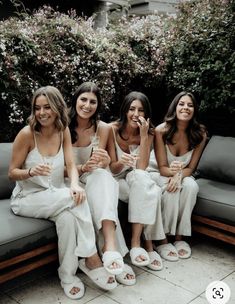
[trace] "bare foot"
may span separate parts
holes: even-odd
[[[75,295],[80,292],[80,288],[78,287],[73,287],[70,291],[71,296],[72,295]]]

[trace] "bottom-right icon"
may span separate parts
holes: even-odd
[[[231,293],[229,286],[224,282],[220,281],[214,281],[207,286],[206,291],[206,295],[207,301],[211,304],[225,304],[229,301]]]

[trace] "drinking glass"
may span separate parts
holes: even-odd
[[[178,177],[176,187],[177,185],[177,189],[180,189],[178,190],[182,189],[182,184],[181,186],[182,178],[182,168],[177,174]]]
[[[100,141],[100,136],[94,135],[92,136],[91,137],[91,141],[92,151],[96,150],[97,149],[98,149]]]
[[[140,146],[136,145],[129,145],[129,149],[130,153],[134,158],[133,169],[135,170],[136,168],[138,156],[138,147]]]
[[[94,135],[92,136],[91,137],[91,143],[92,149],[91,154],[97,149],[99,148],[100,138],[100,136]],[[97,165],[97,169],[99,166],[99,160],[97,157],[97,163],[98,161]]]
[[[43,159],[44,164],[49,166],[50,170],[50,174],[48,176],[48,182],[49,188],[52,192],[53,191],[52,178],[51,173],[52,175],[53,163],[53,157],[49,156],[44,156]]]

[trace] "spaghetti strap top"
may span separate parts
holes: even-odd
[[[168,164],[170,165],[172,161],[179,161],[183,162],[183,167],[185,167],[190,163],[192,156],[194,150],[191,150],[180,156],[176,156],[172,154],[168,146],[169,145],[165,145],[167,157]],[[151,150],[149,164],[147,171],[151,172],[158,171],[159,173],[159,170],[157,162],[155,156],[154,150]]]
[[[116,138],[116,134],[114,129],[112,125],[112,129],[114,138],[115,149],[116,151],[117,160],[120,160],[122,156],[123,153],[125,153],[121,148],[118,143]],[[133,168],[128,166],[124,166],[122,170],[118,173],[117,174],[113,174],[113,176],[119,178],[117,177],[121,178],[125,176],[124,175],[132,170],[133,170]],[[139,146],[139,144],[136,149],[136,153],[138,154]]]
[[[176,156],[172,154],[170,150],[168,145],[165,145],[166,149],[168,164],[170,165],[172,161],[179,161],[183,162],[183,167],[186,167],[189,163],[192,157],[193,150],[191,150],[180,156]]]
[[[16,185],[13,191],[12,196],[12,200],[16,197],[23,197],[36,192],[46,190],[49,186],[48,180],[48,176],[34,176],[27,179],[20,181],[16,181]],[[57,188],[64,187],[64,163],[63,140],[63,134],[61,131],[61,142],[59,150],[55,156],[51,156],[52,162],[52,166],[51,181],[53,186]],[[35,133],[34,135],[35,147],[28,154],[23,165],[23,169],[28,169],[40,164],[44,163],[43,157],[39,151],[38,148]]]
[[[81,164],[85,164],[89,159],[91,155],[92,151],[92,143],[90,142],[91,143],[87,146],[83,147],[77,147],[73,146],[73,152],[74,158],[76,165]],[[95,135],[96,136],[98,136],[98,132],[100,124],[98,123],[97,129]]]

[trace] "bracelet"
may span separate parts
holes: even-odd
[[[29,168],[28,173],[29,177],[33,177],[34,176],[30,174],[32,173],[30,173],[32,168]]]

